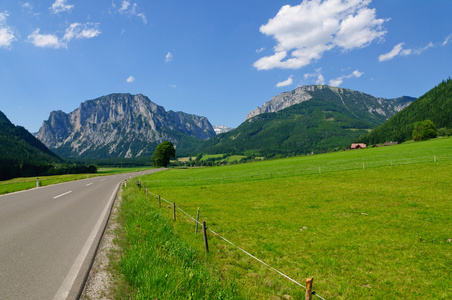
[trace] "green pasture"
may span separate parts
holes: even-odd
[[[342,152],[211,168],[183,169],[172,170],[142,177],[142,181],[150,191],[161,196],[194,217],[200,207],[200,220],[205,220],[209,228],[291,278],[304,285],[306,278],[314,276],[314,290],[325,299],[413,299],[422,297],[430,299],[448,299],[452,293],[452,138],[444,138],[426,142],[404,144],[395,146]],[[242,296],[252,299],[298,299],[304,297],[304,289],[241,251],[209,232],[210,252],[206,258],[215,263],[222,279],[235,282]],[[178,211],[178,221],[172,221],[174,233],[183,238],[200,254],[204,253],[203,236],[194,234],[194,221]],[[157,197],[151,196],[151,209],[158,209],[169,221],[172,217],[172,207],[165,202],[159,210]],[[139,214],[145,211],[134,211]]]
[[[93,177],[111,175],[122,173],[137,172],[149,169],[149,167],[135,167],[131,168],[99,168],[97,173],[93,174],[72,174],[49,176],[45,176],[39,177],[39,186],[44,186],[66,182],[88,178],[88,176],[92,178]],[[29,189],[36,188],[37,182],[37,177],[28,177],[24,178],[17,178],[9,180],[4,181],[0,181],[0,195]]]

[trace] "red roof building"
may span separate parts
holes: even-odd
[[[354,143],[356,144],[351,144],[351,149],[364,149],[368,146],[366,144],[362,143]]]

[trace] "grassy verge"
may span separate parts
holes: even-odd
[[[137,172],[145,170],[151,167],[135,167],[133,168],[99,168],[98,173],[92,174],[73,174],[50,176],[45,176],[39,177],[39,182],[40,186],[44,186],[88,178],[88,177],[93,177],[111,175],[122,173]],[[0,181],[0,195],[34,188],[36,187],[37,183],[36,177],[29,177],[25,178],[17,178],[9,180],[4,181]]]
[[[447,299],[452,293],[452,233],[452,188],[450,180],[452,176],[452,138],[388,147],[221,167],[184,170],[173,170],[143,177],[143,182],[153,192],[176,204],[194,217],[201,207],[201,220],[206,220],[209,227],[252,254],[301,283],[308,277],[315,276],[314,287],[318,294],[327,299],[414,299],[427,295],[432,299]],[[304,290],[218,238],[210,237],[210,259],[215,260],[223,278],[235,281],[244,295],[252,299],[268,299],[303,298]],[[171,223],[173,228],[200,254],[203,250],[202,240],[193,238],[193,221],[181,217],[181,221]],[[170,220],[172,212],[168,208],[161,211]]]
[[[212,261],[205,255],[199,253],[185,241],[179,237],[178,231],[174,229],[170,221],[162,216],[157,204],[152,204],[140,190],[133,183],[124,189],[119,218],[122,229],[119,240],[123,250],[121,259],[117,267],[124,276],[129,288],[124,289],[118,298],[145,299],[242,299],[234,290],[234,285],[222,279],[220,273],[212,268]]]

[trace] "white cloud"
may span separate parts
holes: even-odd
[[[282,82],[277,83],[276,86],[277,87],[282,87],[290,85],[293,83],[293,78],[292,80],[293,75],[290,75],[288,79]]]
[[[135,16],[140,18],[145,25],[147,23],[147,19],[144,13],[138,11],[138,7],[137,3],[133,3],[129,0],[122,0],[119,8],[117,10],[117,5],[113,1],[112,6],[113,8],[116,12],[130,16]]]
[[[56,0],[49,9],[50,9],[53,14],[57,14],[61,12],[64,12],[72,10],[72,8],[75,6],[71,4],[67,4],[67,0]]]
[[[31,3],[27,2],[21,2],[20,4],[23,10],[29,12],[31,12],[33,9],[33,5]]]
[[[129,76],[126,80],[126,82],[131,83],[135,81],[135,78],[133,76]]]
[[[7,48],[11,48],[13,42],[17,40],[14,32],[13,28],[7,25],[6,20],[10,13],[6,12],[0,12],[0,47]]]
[[[400,43],[395,46],[394,47],[390,52],[380,55],[378,58],[380,62],[385,61],[391,60],[397,56],[406,56],[415,54],[419,55],[423,53],[427,49],[435,47],[435,46],[431,41],[428,45],[422,48],[412,49],[404,49],[403,47],[405,43]]]
[[[323,75],[321,73],[321,68],[317,68],[314,73],[310,73],[304,74],[304,77],[306,80],[311,78],[315,78],[316,80],[315,84],[316,83],[318,85],[324,85],[325,81],[325,79]]]
[[[77,23],[73,23],[67,28],[64,37],[63,35],[63,40],[67,42],[69,42],[73,39],[88,39],[96,37],[101,34],[100,30],[98,28],[98,23],[89,23],[83,24]]]
[[[102,33],[98,28],[99,23],[87,23],[83,24],[79,23],[73,23],[66,29],[65,33],[61,39],[55,34],[40,34],[40,28],[36,29],[32,34],[28,36],[28,41],[38,47],[51,48],[57,49],[62,48],[68,48],[68,43],[75,39],[88,39],[96,37]]]
[[[391,60],[392,59],[396,56],[398,56],[401,52],[403,48],[404,43],[399,43],[389,52],[385,54],[380,55],[378,58],[380,62],[383,61]]]
[[[260,27],[260,32],[266,35],[271,36],[276,40],[275,51],[274,55],[263,57],[253,64],[259,70],[266,70],[276,68],[284,68],[297,69],[309,64],[314,60],[320,59],[324,53],[337,47],[345,51],[365,47],[375,40],[381,39],[386,32],[381,28],[385,20],[376,18],[376,11],[367,7],[372,0],[305,0],[299,5],[294,6],[286,5],[282,7],[276,16]]]
[[[169,62],[173,61],[173,55],[169,52],[168,52],[165,57],[165,62]]]
[[[32,34],[28,36],[28,40],[36,46],[38,47],[53,48],[57,49],[63,47],[64,47],[64,45],[59,39],[56,35],[50,34],[39,34],[40,30],[38,27]]]
[[[256,53],[260,53],[265,50],[265,47],[263,47],[259,49],[256,49]]]
[[[329,85],[332,86],[338,87],[339,86],[343,83],[344,79],[357,78],[361,77],[364,73],[357,70],[356,70],[351,73],[351,74],[343,76],[333,79],[329,81]]]
[[[452,38],[452,34],[448,36],[447,36],[441,45],[444,46],[446,46]]]

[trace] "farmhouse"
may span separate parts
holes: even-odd
[[[399,142],[395,141],[397,142],[390,141],[392,142],[386,142],[385,141],[384,146],[390,146],[399,144]]]
[[[354,143],[356,144],[351,144],[351,149],[365,149],[367,145],[363,143]]]

